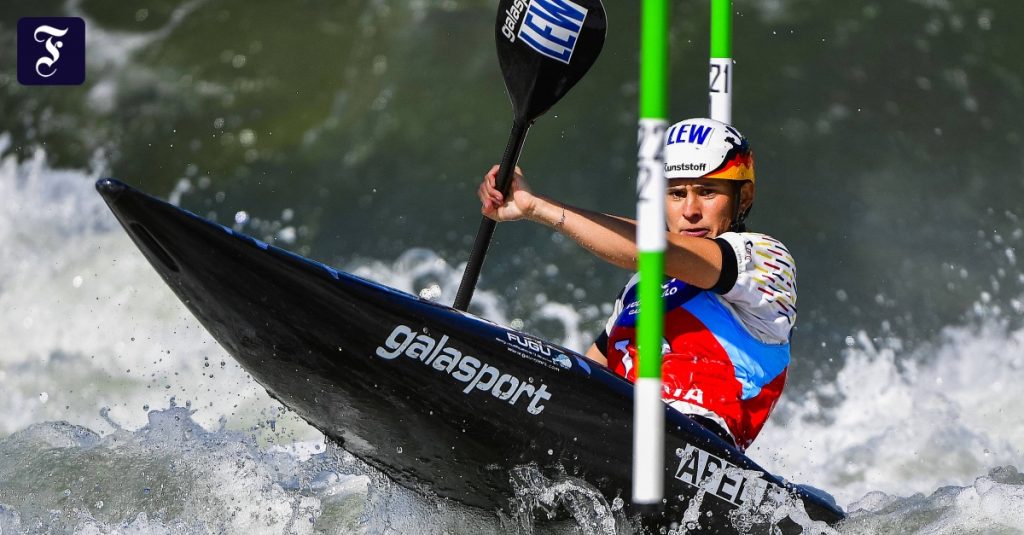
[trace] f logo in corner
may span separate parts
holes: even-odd
[[[85,24],[83,19],[76,17],[26,17],[19,19],[17,29],[17,78],[21,85],[79,85],[85,82]]]

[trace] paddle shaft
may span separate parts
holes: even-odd
[[[456,310],[467,311],[494,231],[496,222],[489,218],[483,217],[458,290],[453,306]],[[496,187],[503,195],[507,195],[511,186],[515,168],[522,150],[528,130],[533,122],[517,118],[513,123],[508,142],[497,174]]]

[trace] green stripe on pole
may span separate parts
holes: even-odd
[[[666,119],[668,115],[667,103],[668,71],[668,49],[669,11],[668,0],[645,0],[642,8],[640,100],[640,118],[649,118]]]
[[[662,304],[662,287],[664,268],[664,255],[662,251],[657,252],[639,252],[640,275],[638,294],[640,298],[641,308],[638,320],[637,341],[641,356],[638,371],[638,378],[661,378],[661,354],[663,331],[664,308]]]
[[[731,0],[712,0],[711,13],[711,58],[731,58]]]
[[[642,119],[667,119],[668,83],[668,49],[669,9],[668,0],[644,0],[642,12],[640,115]],[[661,291],[664,263],[663,250],[651,251],[640,250],[638,261],[640,275],[639,290],[641,310],[638,320],[637,341],[640,352],[640,362],[638,377],[661,378],[661,340],[663,336],[663,309]]]

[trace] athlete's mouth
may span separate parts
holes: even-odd
[[[680,232],[684,235],[696,237],[705,237],[710,231],[707,229],[684,229]]]

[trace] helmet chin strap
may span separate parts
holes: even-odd
[[[741,212],[741,192],[744,181],[735,181],[734,192],[735,203],[734,205],[733,216],[728,230],[732,232],[746,232],[746,226],[745,221],[749,213],[750,209]]]

